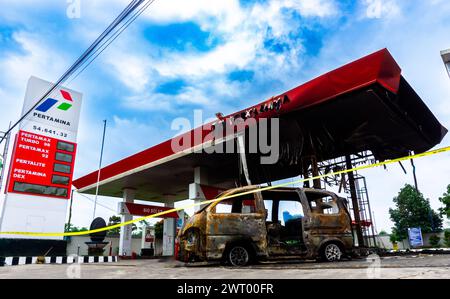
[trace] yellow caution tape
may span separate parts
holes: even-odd
[[[355,168],[333,172],[309,178],[293,181],[272,186],[265,187],[252,190],[227,196],[222,196],[216,199],[204,201],[203,202],[191,204],[154,214],[118,224],[98,229],[80,232],[56,233],[17,232],[0,232],[0,235],[17,235],[37,237],[58,237],[79,236],[102,232],[121,227],[152,218],[157,218],[164,215],[194,207],[208,204],[233,198],[241,196],[288,186],[305,182],[342,174],[374,168],[400,162],[434,155],[447,152],[450,152],[450,146],[423,153],[377,163],[373,164],[360,166]]]

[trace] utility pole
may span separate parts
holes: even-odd
[[[96,211],[97,201],[99,189],[100,175],[101,171],[103,154],[105,137],[106,131],[107,120],[104,120],[103,132],[102,139],[101,150],[100,155],[98,172],[96,190],[94,203],[93,220],[94,220],[96,215]]]

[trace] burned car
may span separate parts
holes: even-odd
[[[189,219],[179,233],[177,237],[178,248],[177,259],[183,261],[222,261],[233,266],[244,266],[258,260],[287,258],[319,259],[330,262],[337,261],[351,253],[354,244],[351,218],[347,208],[347,201],[333,193],[321,190],[293,188],[283,188],[259,191],[260,187],[252,186],[230,190],[217,197],[226,199],[214,202],[204,207]]]

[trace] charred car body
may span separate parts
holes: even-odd
[[[266,259],[287,258],[322,259],[328,261],[338,261],[342,257],[351,253],[353,246],[353,240],[351,218],[347,208],[346,200],[330,192],[312,189],[284,188],[267,191],[258,191],[260,187],[253,186],[234,189],[221,194],[218,198],[226,197],[227,199],[215,202],[204,207],[188,220],[180,231],[178,237],[179,248],[177,258],[182,261],[224,261],[234,266],[244,266],[256,260]]]

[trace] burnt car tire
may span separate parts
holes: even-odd
[[[327,262],[337,262],[341,260],[344,254],[342,248],[343,247],[336,243],[327,243],[321,248],[320,255],[321,260]]]
[[[247,266],[252,262],[253,258],[252,252],[249,250],[248,246],[246,246],[242,244],[237,244],[235,245],[231,245],[226,254],[226,261],[230,266],[237,267],[243,267]]]

